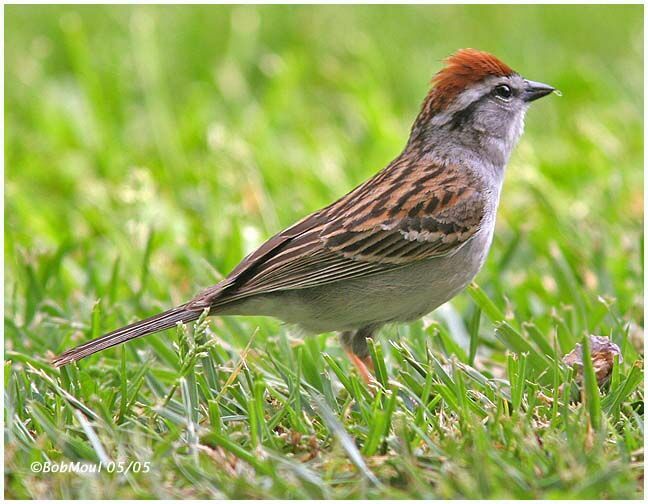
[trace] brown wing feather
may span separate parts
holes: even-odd
[[[241,262],[223,282],[203,292],[190,303],[190,307],[217,306],[250,296],[279,290],[304,288],[372,274],[403,266],[415,261],[452,253],[469,240],[478,230],[484,214],[483,198],[474,180],[467,180],[460,167],[449,165],[431,165],[422,170],[406,159],[400,158],[370,180],[331,205],[311,215],[269,240]]]
[[[433,164],[415,175],[404,166],[390,176],[389,184],[382,185],[382,192],[372,195],[374,204],[360,207],[351,203],[340,210],[323,230],[321,238],[328,249],[357,260],[387,264],[406,264],[413,261],[451,253],[465,243],[478,231],[485,212],[483,195],[479,192],[477,180],[466,180],[466,174],[458,166]]]

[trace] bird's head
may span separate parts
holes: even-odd
[[[412,139],[417,138],[425,142],[426,136],[440,134],[457,138],[468,143],[476,143],[475,147],[488,143],[499,143],[501,148],[507,151],[506,158],[519,138],[523,129],[525,112],[532,101],[547,95],[556,90],[551,86],[526,79],[491,54],[473,49],[462,49],[445,60],[445,66],[435,76],[432,81],[433,86],[426,98],[412,130]]]

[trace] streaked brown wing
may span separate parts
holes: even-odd
[[[189,303],[190,309],[201,309],[225,304],[254,295],[281,290],[306,288],[383,271],[396,266],[389,266],[351,259],[323,247],[320,235],[322,227],[314,218],[309,222],[314,226],[309,230],[292,237],[277,235],[243,260],[228,277],[214,287],[206,289]]]
[[[479,230],[485,211],[483,194],[479,190],[477,181],[470,179],[459,167],[452,165],[431,165],[410,182],[414,174],[405,166],[391,173],[387,183],[380,184],[381,191],[371,195],[373,205],[360,205],[350,201],[336,210],[337,214],[329,216],[329,222],[323,230],[321,238],[328,249],[355,260],[400,265],[419,260],[452,253],[464,244]]]
[[[398,160],[387,169],[330,206],[309,216],[271,239],[243,260],[224,281],[200,294],[192,303],[192,308],[215,306],[253,295],[282,290],[312,287],[351,278],[356,278],[400,267],[422,259],[453,253],[476,233],[484,216],[483,198],[457,166],[432,166],[416,173],[406,162]],[[418,177],[411,182],[409,177]]]

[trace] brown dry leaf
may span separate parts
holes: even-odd
[[[592,360],[593,365],[599,387],[607,382],[611,375],[615,355],[619,355],[619,364],[623,361],[620,348],[607,337],[591,335],[589,337]],[[582,378],[582,372],[583,364],[582,357],[583,353],[581,344],[580,343],[575,346],[573,350],[563,357],[563,362],[569,366],[577,368],[579,381]]]

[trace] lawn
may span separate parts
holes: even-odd
[[[5,494],[6,498],[639,498],[643,497],[643,6],[165,6],[5,6],[5,331],[4,412]],[[368,389],[345,358],[334,334],[308,335],[264,317],[216,318],[132,342],[57,371],[49,358],[72,345],[184,301],[227,274],[242,257],[280,229],[337,198],[386,165],[400,150],[440,60],[462,46],[492,51],[526,77],[555,85],[563,94],[542,99],[529,112],[524,136],[509,164],[492,250],[485,266],[470,289],[419,322],[385,328],[371,345],[378,385]],[[592,381],[587,359],[582,381],[560,359],[588,335],[609,336],[623,351],[608,385],[599,390]],[[103,465],[99,472],[44,472],[35,469],[73,462]]]

